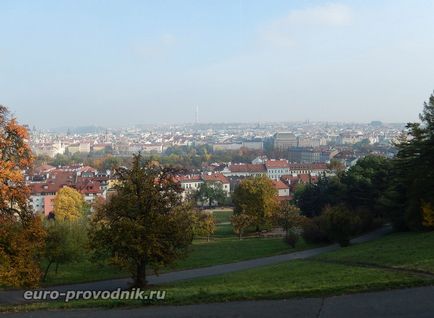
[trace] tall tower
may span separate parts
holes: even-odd
[[[199,106],[196,106],[195,117],[195,123],[198,124],[199,120]]]

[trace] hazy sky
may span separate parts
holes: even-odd
[[[143,123],[193,122],[198,105],[200,122],[223,122],[292,121],[309,119],[313,121],[371,121],[404,122],[416,120],[423,103],[434,89],[434,1],[407,0],[373,1],[366,0],[337,2],[273,0],[181,0],[95,1],[91,0],[47,1],[0,0],[0,103],[9,107],[22,122],[41,127],[80,126],[84,125],[125,126]]]

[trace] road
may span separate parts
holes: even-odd
[[[124,309],[100,309],[64,311],[45,311],[21,313],[12,313],[0,314],[0,317],[11,318],[85,318],[89,317],[104,318],[126,317],[131,318],[161,318],[165,317],[176,318],[217,318],[221,317],[254,318],[272,317],[277,318],[363,318],[434,318],[434,287],[416,288],[358,294],[321,298],[310,298],[282,300],[234,302],[183,306],[158,306]]]

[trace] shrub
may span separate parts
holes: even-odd
[[[375,216],[369,209],[363,208],[358,208],[353,212],[356,219],[358,218],[358,220],[357,224],[353,224],[354,230],[356,235],[357,234],[365,233],[367,232],[375,229],[379,227],[383,224],[383,222],[382,218]]]
[[[284,242],[293,248],[295,248],[296,244],[299,240],[299,234],[293,231],[288,231],[286,235],[285,234]]]
[[[350,239],[352,235],[356,234],[360,227],[360,218],[353,213],[344,205],[340,204],[335,206],[329,206],[325,208],[323,213],[325,220],[325,229],[328,237],[334,242],[339,243],[342,247],[350,245]]]
[[[302,236],[304,240],[308,243],[318,244],[319,243],[326,243],[330,242],[330,241],[325,230],[325,220],[324,216],[316,216],[318,217],[310,218],[306,219],[302,226]]]

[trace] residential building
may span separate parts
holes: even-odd
[[[272,160],[267,160],[265,163],[266,170],[267,172],[267,176],[271,179],[275,180],[279,180],[281,176],[290,174],[289,173],[289,166],[288,161],[283,159],[279,160],[271,159]]]

